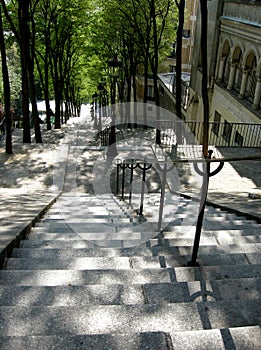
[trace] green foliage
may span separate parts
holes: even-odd
[[[36,87],[38,91],[40,86],[44,89],[44,82],[48,81],[48,93],[50,99],[54,97],[57,86],[57,78],[62,86],[64,100],[67,91],[72,88],[76,91],[80,91],[82,101],[90,101],[92,94],[96,91],[98,83],[108,75],[108,61],[116,53],[120,56],[124,64],[125,74],[131,75],[131,59],[137,65],[143,63],[148,49],[152,63],[156,54],[161,62],[169,54],[171,45],[175,40],[174,28],[177,21],[177,8],[172,0],[154,0],[157,29],[157,39],[158,47],[156,51],[151,16],[152,0],[76,0],[72,1],[66,0],[31,0],[31,15],[30,29],[35,41],[33,49],[36,56],[35,69]],[[21,91],[21,77],[18,46],[19,35],[8,35],[9,48],[8,55],[10,62],[9,67],[12,95],[13,100],[18,98]],[[9,15],[13,22],[13,28],[6,21],[5,23],[8,32],[18,30],[17,1],[9,1],[7,5]],[[43,96],[42,92],[37,92],[38,97]],[[44,79],[48,73],[48,80]]]
[[[11,90],[11,105],[16,106],[21,97],[21,67],[20,62],[19,51],[16,44],[14,43],[10,48],[9,46],[6,50],[7,62],[8,67],[10,84]],[[0,89],[0,99],[3,100],[3,90],[2,73],[0,73],[1,80]]]

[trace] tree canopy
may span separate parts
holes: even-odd
[[[177,25],[177,7],[174,1],[168,0],[131,0],[127,2],[123,0],[48,0],[0,0],[2,11],[4,37],[5,37],[8,70],[11,90],[10,95],[12,106],[23,115],[24,142],[31,142],[30,128],[34,126],[36,142],[42,142],[39,124],[41,123],[37,109],[37,99],[45,100],[46,106],[46,118],[47,128],[51,129],[51,122],[52,112],[55,114],[54,123],[55,128],[60,128],[61,124],[66,122],[69,117],[78,113],[81,103],[90,101],[100,81],[108,79],[108,62],[116,53],[123,62],[122,80],[125,87],[125,100],[130,101],[132,87],[135,95],[135,77],[138,71],[144,75],[145,85],[149,75],[156,79],[159,66],[162,60],[169,54],[176,35],[174,29]],[[51,99],[55,99],[55,112],[51,111],[50,104]],[[4,98],[3,84],[0,84],[0,99]],[[155,89],[155,100],[158,93]],[[146,102],[146,94],[143,101]]]

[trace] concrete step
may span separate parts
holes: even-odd
[[[158,245],[158,239],[153,239],[151,233],[141,232],[116,232],[116,230],[112,232],[108,230],[108,232],[99,231],[95,232],[89,231],[91,232],[82,231],[84,232],[71,232],[65,233],[61,232],[57,233],[38,233],[32,232],[30,235],[30,240],[75,240],[76,238],[80,238],[84,240],[88,240],[93,243],[99,245],[106,245],[109,247],[117,246],[120,247],[122,246],[122,242],[124,240],[127,246],[129,240],[132,245],[138,245],[145,241],[149,241],[151,245]],[[171,246],[186,246],[191,247],[193,246],[194,238],[175,238],[171,239],[164,239],[164,244]],[[202,237],[199,245],[219,245],[215,237]],[[157,234],[155,232],[155,237]]]
[[[203,224],[203,230],[209,231],[224,230],[240,230],[244,231],[246,230],[249,232],[253,231],[258,232],[260,231],[260,224],[247,224],[227,222],[223,221],[224,222],[219,222],[215,223],[211,222],[211,223],[208,222]],[[163,231],[172,230],[172,226],[176,230],[184,230],[185,225],[179,224],[179,226],[174,221],[174,225],[170,222],[165,230]],[[177,226],[179,227],[175,227],[175,226]]]
[[[136,240],[143,240],[146,236],[144,238],[143,233],[137,232],[116,232],[116,230],[110,230],[110,232],[90,232],[83,232],[78,234],[76,233],[38,233],[34,231],[31,233],[30,238],[31,240],[38,239],[71,239],[80,236],[82,239],[91,241],[95,240],[99,241],[100,240],[125,240],[129,239]]]
[[[72,269],[79,270],[115,268],[116,269],[126,269],[130,268],[135,269],[169,267],[175,267],[186,266],[191,256],[153,256],[147,257],[143,256],[121,257],[98,257],[97,255],[93,257],[70,257],[63,254],[64,258],[60,256],[60,252],[58,251],[56,256],[52,255],[41,254],[41,257],[28,257],[25,250],[23,252],[24,257],[14,257],[5,260],[6,269],[19,269],[23,270],[28,269]],[[212,257],[205,255],[199,257],[198,262],[203,266],[232,265],[241,265],[256,264],[260,261],[261,254],[231,254],[229,255],[224,254]],[[45,249],[42,253],[46,253]]]
[[[166,265],[174,264],[171,266],[181,266],[187,263],[190,259],[190,255],[173,255],[161,253],[159,250],[158,252],[145,248],[137,248],[121,250],[111,248],[110,250],[106,249],[93,249],[89,248],[77,249],[71,249],[67,248],[60,249],[54,248],[50,249],[28,248],[14,248],[12,255],[13,258],[27,258],[50,259],[65,259],[91,257],[118,257],[122,256],[131,257],[139,261],[139,265],[146,264],[154,259],[159,255]],[[243,253],[236,254],[230,253],[232,254],[204,255],[200,255],[199,258],[200,263],[205,266],[214,265],[222,265],[243,264],[259,260],[261,256],[261,253],[257,253],[247,254]]]
[[[242,245],[246,243],[250,244],[261,243],[261,236],[256,234],[242,236],[238,234],[230,236],[230,232],[222,232],[218,231],[217,234],[214,232],[208,231],[210,232],[202,232],[202,236],[201,239],[207,241],[215,241],[220,245],[228,245],[235,244]],[[170,244],[174,244],[175,240],[179,239],[180,240],[189,240],[193,239],[188,237],[195,237],[189,233],[184,232],[186,233],[185,234],[172,232],[173,233],[163,233],[163,235],[164,239],[168,240]]]
[[[242,327],[215,329],[210,330],[194,331],[177,332],[171,333],[172,344],[175,344],[174,347],[175,350],[196,350],[194,349],[207,350],[213,349],[220,350],[235,350],[233,349],[242,350],[259,350],[261,342],[261,334],[259,326],[250,326],[248,327]]]
[[[70,233],[75,232],[82,233],[91,232],[109,232],[113,231],[116,232],[116,227],[118,231],[133,232],[139,232],[143,231],[150,232],[159,231],[157,225],[157,224],[146,222],[145,223],[141,222],[142,225],[130,223],[129,219],[123,221],[113,222],[109,221],[105,222],[91,222],[85,223],[69,221],[65,220],[58,224],[56,223],[47,222],[44,226],[37,226],[32,230],[31,234],[36,233],[55,233],[62,232],[66,233],[66,232]]]
[[[171,280],[173,273],[172,269],[150,269],[134,270],[130,269],[124,270],[113,270],[108,269],[104,270],[41,270],[43,271],[35,270],[1,270],[0,273],[1,284],[6,285],[15,284],[23,286],[49,286],[68,285],[66,286],[75,285],[86,285],[101,284],[105,285],[120,284],[127,284],[125,285],[152,283],[171,282]]]
[[[202,236],[212,237],[221,238],[231,238],[239,236],[253,236],[257,235],[257,231],[255,230],[248,231],[246,230],[233,230],[228,229],[226,230],[218,230],[214,231],[202,230]],[[163,232],[164,237],[167,238],[189,238],[194,237],[195,233],[195,228],[192,229],[184,232],[180,232],[177,230]]]
[[[157,242],[152,246],[150,241],[142,244],[138,244],[134,247],[128,247],[108,248],[97,246],[88,241],[81,239],[78,234],[74,239],[62,240],[25,240],[21,241],[20,246],[21,248],[54,249],[91,249],[92,256],[95,256],[96,252],[105,256],[112,254],[112,256],[122,256],[127,254],[129,256],[135,255],[140,250],[149,256],[154,255],[191,255],[192,251],[192,246],[182,246],[176,247],[170,246],[164,242],[166,244],[160,244]],[[199,247],[199,255],[208,255],[212,256],[222,254],[261,253],[261,246],[260,242],[255,244],[233,245],[225,246],[209,245],[205,246],[203,245]]]
[[[53,225],[57,225],[57,227],[65,222],[69,224],[73,224],[92,225],[102,223],[109,223],[114,221],[112,220],[117,220],[117,222],[122,223],[120,222],[128,223],[130,222],[129,218],[122,216],[113,217],[108,215],[100,218],[95,218],[90,215],[90,216],[87,215],[80,218],[76,218],[72,216],[65,216],[62,218],[57,219],[55,218],[49,218],[48,221],[44,221],[45,225],[47,222],[50,226]]]
[[[193,350],[197,349],[204,350],[216,349],[221,350],[230,349],[247,350],[245,349],[260,350],[261,334],[259,326],[249,326],[247,327],[240,327],[195,331],[173,332],[172,334],[160,332],[140,333],[108,334],[101,334],[81,335],[77,336],[69,335],[58,336],[54,335],[40,336],[19,336],[21,337],[4,336],[0,337],[0,345],[2,350],[15,350],[19,349],[38,350],[38,349],[45,350],[54,349],[52,350],[69,349],[89,349],[102,350],[106,349],[121,350],[143,350],[147,349],[152,350],[169,350],[173,349],[172,344],[175,344],[175,350]]]
[[[38,350],[62,350],[60,349],[69,350],[81,350],[107,350],[111,349],[116,350],[143,350],[147,349],[151,350],[168,349],[168,346],[170,335],[162,332],[130,333],[125,332],[122,334],[105,334],[75,335],[71,334],[67,332],[61,336],[62,335],[24,336],[0,336],[0,346],[1,350],[15,350],[19,349]]]
[[[45,285],[50,286],[68,284],[66,285],[104,284],[115,284],[119,283],[124,284],[176,282],[198,281],[211,280],[231,279],[244,278],[257,278],[261,276],[261,264],[252,265],[208,266],[203,268],[197,267],[154,268],[134,269],[131,268],[115,270],[108,268],[105,269],[89,270],[84,269],[80,270],[47,269],[39,270],[34,270],[32,266],[28,266],[26,270],[4,270],[0,271],[1,284],[15,284],[27,286],[34,285]]]
[[[203,235],[202,236],[200,240],[200,245],[213,245],[215,244],[224,246],[227,245],[234,245],[255,244],[260,244],[261,242],[261,236],[255,235],[246,236],[240,237],[242,236],[226,237],[207,237]],[[188,245],[189,246],[193,246],[194,238],[166,238],[164,233],[164,238],[165,244],[167,244],[171,246],[184,246]],[[175,234],[170,236],[171,237]],[[169,237],[168,234],[167,237]]]
[[[2,335],[9,336],[55,335],[72,334],[76,335],[114,333],[124,333],[128,328],[128,332],[170,332],[199,330],[215,328],[225,328],[258,325],[261,321],[261,313],[256,311],[261,309],[261,300],[244,300],[234,301],[230,300],[228,301],[202,302],[196,303],[161,304],[131,305],[110,305],[68,306],[52,307],[30,306],[4,306],[0,307],[0,313],[1,323],[0,328]]]
[[[82,286],[78,285],[62,286],[24,286],[14,285],[0,286],[0,306],[52,306],[95,305],[125,305],[148,304],[179,303],[191,302],[231,300],[261,299],[261,278],[240,278],[238,279],[224,279],[216,281],[199,281],[139,284],[127,285],[120,284],[108,285],[86,285]]]

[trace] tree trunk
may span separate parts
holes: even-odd
[[[208,71],[207,48],[207,33],[208,15],[207,0],[200,0],[201,12],[201,48],[202,70],[202,96],[204,113],[203,126],[203,154],[206,159],[208,155],[208,144],[209,122],[209,109],[208,86]]]
[[[143,100],[144,104],[143,113],[143,117],[144,123],[143,128],[146,129],[148,128],[147,112],[147,108],[146,106],[148,99],[147,100],[148,90],[148,76],[149,54],[149,49],[147,46],[146,51],[144,66],[144,96]]]
[[[182,116],[182,96],[181,90],[182,92],[181,85],[182,63],[182,39],[184,23],[184,16],[185,0],[180,0],[178,7],[179,9],[179,20],[177,32],[176,51],[176,69],[175,80],[176,94],[175,92],[176,100],[176,114],[179,119],[183,119]]]
[[[12,146],[12,124],[10,100],[10,86],[8,70],[6,56],[6,54],[4,36],[3,29],[2,16],[1,5],[0,8],[0,44],[2,63],[2,71],[4,90],[4,97],[5,111],[6,133],[6,152],[7,154],[11,154],[13,153]]]
[[[33,18],[31,16],[31,22],[32,30],[30,38],[31,38],[30,42],[29,61],[28,67],[29,85],[29,92],[32,108],[32,118],[34,126],[35,134],[35,139],[36,143],[42,143],[42,139],[40,125],[40,120],[37,105],[37,99],[35,89],[35,78],[34,74],[35,54],[35,26]]]
[[[156,15],[155,2],[156,1],[152,0],[151,5],[151,14],[153,25],[153,43],[154,55],[151,66],[152,66],[153,74],[154,97],[156,107],[157,106],[159,106],[159,101],[158,80],[158,76],[157,78],[158,72],[158,43],[157,28]],[[159,109],[156,109],[156,144],[160,145],[161,143],[161,137],[160,116]]]
[[[30,46],[29,48],[30,34],[28,25],[29,19],[29,0],[18,0],[18,13],[20,38],[21,42],[20,41],[21,58],[22,80],[22,100],[23,122],[23,143],[31,143],[30,122],[29,99],[29,89],[28,68],[28,64],[30,60]]]

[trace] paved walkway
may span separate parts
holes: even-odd
[[[246,149],[225,148],[221,149],[218,149],[219,156],[226,158],[232,158],[250,156],[259,157],[259,161],[245,161],[247,160],[226,162],[220,173],[210,178],[208,198],[213,203],[259,218],[261,221],[261,149]]]
[[[25,234],[35,220],[55,199],[59,192],[55,192],[52,187],[53,173],[57,158],[57,154],[61,144],[68,144],[73,140],[79,146],[94,143],[89,141],[91,136],[96,134],[87,126],[91,125],[91,119],[85,115],[85,119],[79,118],[72,119],[69,124],[63,127],[60,131],[54,130],[44,133],[44,145],[22,145],[20,136],[14,136],[14,154],[10,156],[4,155],[4,148],[0,147],[0,173],[1,177],[0,186],[1,190],[0,197],[1,203],[0,220],[1,224],[0,231],[0,255],[2,259],[6,252],[6,247],[17,245],[16,239],[21,233]],[[208,199],[211,202],[252,216],[261,219],[261,161],[256,161],[226,162],[222,171],[210,180]],[[90,146],[88,153],[82,151],[79,155],[78,164],[83,167],[78,174],[79,191],[85,191],[87,186],[90,191],[90,178],[84,167],[88,158],[88,165],[97,154],[97,148],[92,150]],[[215,155],[224,157],[245,156],[261,156],[260,149],[220,149],[215,151]],[[80,124],[84,122],[85,130]]]

